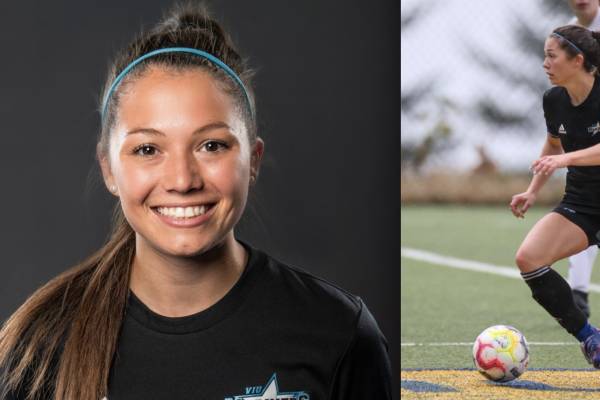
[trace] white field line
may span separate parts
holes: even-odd
[[[406,258],[438,265],[468,270],[481,272],[521,279],[520,271],[514,267],[500,266],[474,261],[456,258],[426,251],[409,248],[401,247],[401,256]],[[600,293],[600,285],[596,284],[590,283],[588,291]]]
[[[445,342],[437,343],[433,342],[431,343],[401,343],[401,346],[473,346],[474,342]],[[529,345],[554,346],[573,345],[579,346],[581,344],[575,341],[574,341],[572,342],[528,342]]]

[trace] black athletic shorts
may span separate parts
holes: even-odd
[[[598,245],[600,248],[600,215],[593,214],[580,211],[577,206],[571,204],[566,202],[561,202],[553,211],[563,216],[582,229],[588,238],[589,245]]]

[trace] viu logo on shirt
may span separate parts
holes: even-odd
[[[295,392],[280,392],[277,384],[276,374],[274,374],[265,386],[253,386],[245,388],[246,394],[226,398],[223,400],[310,400],[309,396],[305,391]]]
[[[589,134],[590,132],[591,134],[591,136],[595,136],[599,131],[600,133],[600,121],[597,122],[597,123],[587,128]]]

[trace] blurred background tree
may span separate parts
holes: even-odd
[[[456,180],[467,176],[471,181],[455,182],[455,185],[474,185],[473,191],[477,191],[478,182],[472,176],[493,176],[506,186],[506,194],[495,194],[492,200],[478,196],[482,202],[503,201],[508,192],[524,184],[510,182],[509,176],[522,181],[530,162],[536,158],[545,139],[545,126],[542,107],[542,94],[551,86],[541,65],[544,57],[543,46],[548,35],[554,28],[566,24],[573,15],[565,0],[543,0],[531,1],[507,0],[499,3],[456,0],[421,2],[417,0],[406,0],[401,4],[401,156],[402,200],[409,198],[407,179],[416,179],[415,185],[425,185],[428,178],[449,175]],[[554,179],[559,180],[565,175],[560,171]],[[435,189],[436,183],[430,182],[431,189]],[[445,191],[450,195],[458,190]]]

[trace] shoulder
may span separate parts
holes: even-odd
[[[378,330],[377,325],[360,298],[333,284],[302,269],[281,262],[259,250],[250,249],[253,266],[256,271],[260,271],[256,285],[253,290],[252,305],[258,309],[267,308],[277,314],[276,318],[283,324],[304,321],[304,326],[311,326],[316,330],[324,330],[334,336],[342,335],[349,341],[361,324],[371,324]]]
[[[563,96],[566,91],[567,90],[563,87],[559,86],[555,86],[545,91],[543,97],[544,101],[549,101],[558,100]]]
[[[353,342],[368,342],[387,345],[374,318],[367,308],[362,299],[323,279],[315,276],[299,268],[283,264],[276,261],[273,265],[276,269],[275,273],[281,278],[279,282],[286,282],[285,290],[294,295],[294,301],[300,305],[305,304],[311,312],[316,312],[316,309],[338,324],[347,325],[347,333],[351,335]]]
[[[302,330],[310,330],[334,341],[349,342],[357,326],[364,305],[360,298],[327,281],[299,268],[281,262],[259,250],[251,249],[251,258],[258,268],[252,268],[260,272],[250,300],[248,305],[254,308],[254,312],[261,312],[266,309],[270,313],[267,318],[280,326],[302,326]]]
[[[600,30],[600,7],[594,18],[594,19],[587,28],[590,30]]]
[[[565,100],[568,101],[568,94],[565,88],[559,86],[555,86],[545,91],[543,98],[543,108],[547,111],[551,107],[562,104]]]
[[[266,258],[266,269],[267,279],[271,281],[271,285],[277,286],[278,290],[287,293],[293,297],[295,302],[309,306],[315,305],[319,304],[321,309],[335,313],[342,313],[354,320],[359,316],[363,304],[360,298],[335,285],[300,268],[283,263],[265,254]]]
[[[268,261],[267,272],[272,276],[266,281],[278,287],[277,293],[281,298],[284,309],[292,314],[297,321],[305,321],[313,333],[320,332],[319,337],[323,343],[328,343],[328,349],[332,354],[337,354],[338,360],[332,391],[342,390],[343,395],[334,398],[350,398],[365,389],[365,398],[373,398],[373,385],[377,385],[384,395],[376,398],[385,398],[390,391],[391,374],[389,360],[387,353],[388,345],[375,320],[360,297],[356,296],[325,280],[296,267],[284,264],[266,255]],[[349,386],[350,381],[360,375],[362,383]],[[354,394],[343,391],[351,387]]]
[[[325,374],[323,379],[328,382],[330,398],[368,398],[389,399],[391,376],[386,341],[375,320],[360,298],[337,286],[302,269],[280,262],[260,251],[252,249],[253,270],[258,272],[259,278],[240,315],[252,315],[251,327],[269,327],[267,333],[261,329],[254,330],[256,343],[260,343],[263,333],[270,344],[275,337],[278,344],[291,359],[304,360],[310,354],[310,363],[318,366]]]

